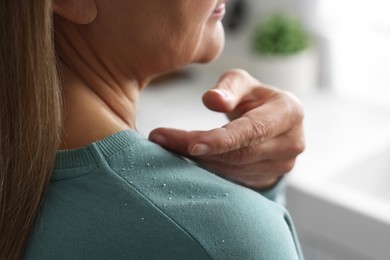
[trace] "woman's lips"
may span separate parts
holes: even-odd
[[[222,19],[224,17],[226,10],[225,3],[221,3],[220,5],[215,8],[212,14],[212,16],[218,18]]]

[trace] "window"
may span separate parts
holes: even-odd
[[[320,34],[328,40],[328,49],[327,53],[329,62],[327,67],[330,78],[330,85],[339,94],[364,100],[370,102],[381,103],[390,107],[390,2],[383,0],[372,0],[368,1],[358,0],[322,0],[319,6]]]

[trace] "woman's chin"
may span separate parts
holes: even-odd
[[[195,62],[200,63],[208,63],[213,61],[218,58],[221,54],[224,48],[225,42],[224,34],[223,30],[221,30],[213,36],[210,40],[203,43],[201,47],[202,48],[199,48],[196,57]]]
[[[197,60],[196,63],[206,64],[211,62],[219,58],[222,52],[222,47],[221,50],[218,51],[212,54],[205,55]]]

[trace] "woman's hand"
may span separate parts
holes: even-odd
[[[252,188],[266,189],[273,186],[282,176],[290,171],[294,166],[296,157],[304,150],[303,121],[303,110],[299,101],[292,94],[264,85],[243,70],[231,70],[223,74],[215,88],[206,92],[203,97],[204,104],[211,110],[226,113],[231,122],[220,128],[213,129],[209,131],[186,131],[174,129],[160,128],[153,130],[150,134],[150,139],[164,147],[188,157],[196,161],[203,167],[217,174],[241,183]]]

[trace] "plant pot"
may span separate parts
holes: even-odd
[[[299,96],[306,95],[318,88],[318,65],[316,52],[312,49],[307,49],[296,54],[285,56],[263,55],[254,55],[251,72],[256,77],[262,82],[293,93]]]

